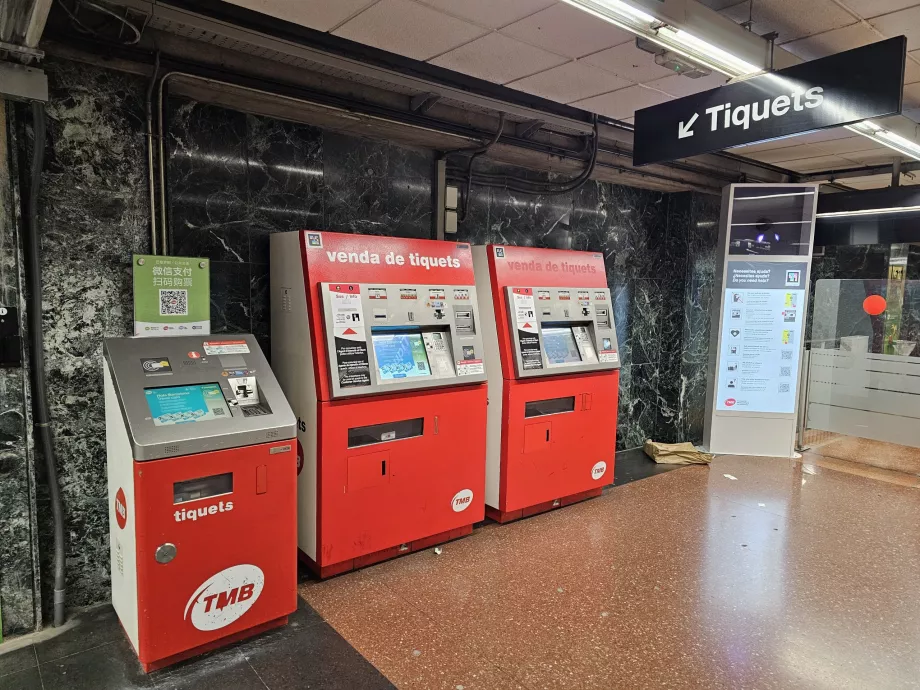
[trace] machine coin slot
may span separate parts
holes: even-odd
[[[424,418],[417,418],[387,423],[352,428],[348,428],[348,448],[360,447],[373,444],[394,441],[423,435]]]
[[[586,411],[590,411],[592,408],[593,393],[584,393],[582,396],[582,410]]]
[[[197,478],[174,483],[174,504],[184,503],[195,500],[233,493],[233,472],[217,475]]]
[[[575,410],[575,396],[533,401],[525,403],[525,418],[529,418],[571,412]]]
[[[267,493],[267,465],[259,465],[256,469],[256,494],[263,494]]]

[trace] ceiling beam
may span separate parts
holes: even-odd
[[[796,179],[799,182],[811,182],[832,181],[857,177],[865,177],[879,175],[891,175],[893,171],[893,164],[889,164],[832,170],[798,175]],[[900,169],[902,173],[914,172],[920,170],[920,162],[916,161],[901,162]]]

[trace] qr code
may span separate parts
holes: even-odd
[[[783,350],[781,354],[781,359],[784,360],[792,360],[793,351],[789,350]]]
[[[780,377],[791,377],[791,367],[781,367],[780,370]]]
[[[188,290],[159,290],[160,304],[160,315],[181,316],[188,316]]]
[[[226,411],[222,408],[214,408],[212,411],[215,417],[216,416],[224,416]]]
[[[790,390],[790,384],[788,383],[780,383],[779,386],[778,392],[781,393],[788,393]]]

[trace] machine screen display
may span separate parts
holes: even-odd
[[[145,396],[155,426],[161,426],[208,421],[229,418],[231,414],[223,394],[218,384],[202,384],[198,385],[181,386],[145,389]]]
[[[431,374],[425,347],[421,333],[389,333],[385,334],[371,334],[379,373],[382,380],[389,380],[413,377],[430,376]]]
[[[582,361],[571,327],[547,327],[542,329],[545,351],[550,364],[578,363]]]

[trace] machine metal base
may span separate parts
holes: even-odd
[[[140,662],[145,673],[156,671],[188,659],[262,633],[286,625],[288,621],[288,615],[278,618],[210,642],[165,658],[148,663]]]
[[[500,524],[504,524],[556,509],[602,495],[603,487],[597,488],[537,504],[526,508],[510,511],[502,511],[486,505],[485,509],[486,517]]]
[[[298,549],[298,554],[301,561],[321,580],[418,551],[470,535],[474,529],[472,524],[378,551],[355,558],[324,566],[318,566],[314,560]]]

